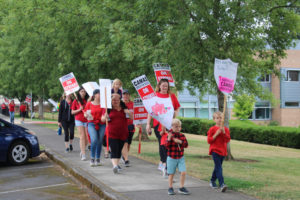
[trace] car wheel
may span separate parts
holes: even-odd
[[[23,141],[16,141],[18,142],[14,142],[10,148],[8,154],[9,152],[8,156],[9,162],[14,165],[21,165],[27,162],[29,158],[30,153],[29,150],[28,145]]]

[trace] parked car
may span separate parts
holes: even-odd
[[[35,157],[40,155],[40,152],[38,138],[34,134],[34,133],[23,127],[16,125],[10,123],[0,118],[0,162],[9,162],[14,165],[21,165],[27,162],[29,158]]]

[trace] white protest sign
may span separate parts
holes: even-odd
[[[97,82],[89,82],[85,83],[82,85],[83,87],[86,91],[90,97],[93,96],[93,91],[96,89],[100,89],[100,87]]]
[[[100,87],[100,100],[101,108],[105,108],[106,106],[105,107],[105,102],[107,102],[107,108],[112,108],[111,101],[111,80],[107,79],[99,79]],[[106,95],[105,94],[106,91]],[[105,98],[106,97],[106,100]]]
[[[133,121],[133,122],[135,125],[140,124],[146,124],[147,122],[148,113],[146,109],[143,104],[142,100],[140,98],[136,98],[135,100],[134,98],[133,116],[134,114]]]
[[[215,58],[214,72],[214,76],[219,89],[219,90],[225,94],[228,94],[232,92],[234,88],[234,85],[236,81],[237,70],[238,64],[231,61],[230,59],[222,60]]]
[[[175,82],[172,76],[171,71],[171,67],[167,64],[160,63],[156,63],[152,65],[154,66],[153,67],[155,74],[157,82],[157,83],[162,79],[167,79],[169,81],[169,85],[175,87]]]
[[[171,128],[172,119],[174,114],[174,109],[172,103],[171,98],[161,98],[157,97],[150,83],[145,75],[141,75],[143,76],[138,77],[132,81],[133,84],[140,96],[147,111],[151,116],[157,120],[168,129],[172,129]]]
[[[80,88],[73,73],[73,72],[70,73],[60,78],[59,79],[63,87],[66,94],[67,95],[74,93],[80,89]]]

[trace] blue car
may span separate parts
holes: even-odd
[[[35,157],[40,155],[40,152],[38,139],[35,135],[25,128],[10,123],[0,118],[0,162],[9,162],[14,165],[21,165],[27,162],[29,158]]]

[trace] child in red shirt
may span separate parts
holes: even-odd
[[[230,133],[228,128],[226,127],[222,127],[222,121],[223,115],[222,113],[218,111],[213,114],[213,120],[215,121],[216,125],[210,128],[207,134],[207,141],[210,145],[209,150],[209,155],[212,155],[212,157],[214,161],[214,170],[211,177],[210,186],[215,189],[217,188],[216,181],[217,178],[222,192],[226,191],[227,187],[224,182],[223,174],[222,169],[222,164],[224,159],[227,154],[227,144],[230,140]]]
[[[22,125],[24,122],[24,121],[26,114],[26,107],[25,103],[21,103],[20,108],[20,114],[22,119],[21,120]]]

